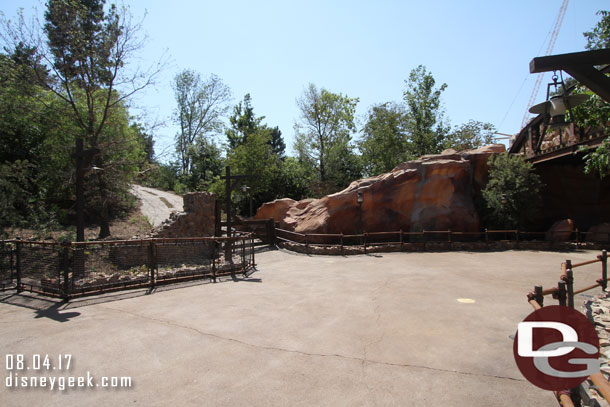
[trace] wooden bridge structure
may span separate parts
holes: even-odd
[[[608,135],[598,129],[584,128],[571,124],[567,128],[551,129],[542,114],[534,118],[521,130],[512,143],[509,149],[509,153],[520,154],[526,157],[534,165],[567,156],[572,156],[583,146],[594,148],[598,146]],[[584,85],[610,103],[610,77],[605,75],[610,71],[610,49],[604,49],[534,58],[530,63],[530,73],[536,73],[563,70]],[[601,70],[595,67],[602,65]]]

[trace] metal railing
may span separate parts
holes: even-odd
[[[26,291],[57,297],[68,298],[133,288],[152,287],[169,283],[208,278],[215,281],[217,277],[231,274],[246,273],[255,267],[253,236],[249,232],[231,237],[165,238],[116,241],[72,242],[63,243],[16,240],[0,241],[0,290],[15,289],[19,292]]]
[[[600,287],[605,290],[608,286],[607,262],[608,258],[607,251],[603,250],[601,254],[594,259],[574,264],[570,259],[561,264],[561,271],[560,278],[556,287],[545,289],[540,285],[536,285],[533,291],[527,294],[527,299],[534,310],[540,310],[544,305],[544,297],[550,295],[558,301],[559,305],[575,308],[574,299],[575,295]],[[597,279],[595,284],[574,290],[574,269],[597,263],[601,263],[601,277]],[[600,371],[590,376],[590,378],[606,401],[610,401],[610,384]],[[570,389],[553,393],[562,407],[573,407],[574,403],[572,399]]]

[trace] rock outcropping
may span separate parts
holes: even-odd
[[[506,151],[503,145],[493,145],[458,153],[453,150],[447,150],[439,155],[431,155],[400,164],[391,172],[353,182],[344,190],[321,198],[298,201],[282,199],[267,203],[259,208],[255,217],[260,219],[271,218],[280,223],[279,227],[300,233],[353,233],[402,230],[407,231],[434,230],[479,231],[479,217],[475,209],[474,198],[486,184],[488,171],[487,162],[490,155]],[[358,191],[362,191],[363,201],[361,208],[357,202]]]

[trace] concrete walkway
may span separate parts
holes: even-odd
[[[131,191],[141,202],[141,213],[148,218],[153,227],[159,226],[165,219],[169,218],[171,212],[176,211],[181,212],[183,209],[183,200],[181,196],[168,192],[152,188],[145,187],[134,184],[131,187]]]
[[[23,354],[29,367],[34,355],[48,355],[54,364],[58,354],[72,354],[71,371],[13,371],[21,375],[92,375],[99,385],[101,376],[131,376],[133,387],[120,389],[96,387],[61,392],[47,389],[6,388],[6,368],[0,392],[2,406],[83,406],[88,405],[205,406],[556,406],[553,396],[525,381],[513,363],[511,336],[519,322],[532,311],[524,296],[537,282],[547,286],[556,284],[560,263],[568,257],[575,262],[594,258],[597,252],[559,253],[535,252],[464,253],[395,253],[347,257],[308,256],[279,251],[257,254],[258,271],[248,279],[228,279],[219,283],[202,283],[180,288],[168,287],[148,295],[143,290],[78,300],[64,305],[33,296],[4,294],[0,298],[1,354]],[[577,288],[598,279],[598,267],[580,268],[576,276]],[[471,298],[471,304],[457,301]]]

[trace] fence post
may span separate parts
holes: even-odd
[[[365,233],[363,233],[363,246],[364,254],[367,254],[366,248],[367,242],[367,238],[366,240],[367,234]]]
[[[16,272],[15,271],[15,249],[10,244],[9,248],[10,258],[9,262],[10,276],[11,284],[15,276]]]
[[[17,291],[18,293],[22,291],[21,282],[21,257],[22,243],[18,237],[16,243],[16,247],[15,251],[16,255],[16,277]]]
[[[543,287],[540,285],[536,285],[534,288],[534,294],[535,294],[534,298],[542,308],[544,301],[543,291]]]
[[[63,272],[63,299],[69,299],[70,295],[70,289],[69,266],[69,257],[71,242],[62,242],[61,245],[63,248],[62,254],[61,269]]]
[[[267,225],[267,233],[269,241],[271,246],[275,246],[276,245],[275,224],[274,218],[269,218]]]
[[[574,308],[574,298],[573,281],[574,283],[573,274],[571,260],[566,260],[566,277],[565,279],[567,291],[567,304],[569,308]]]
[[[603,250],[601,255],[602,271],[602,287],[605,291],[607,288],[607,250]]]
[[[246,255],[245,248],[246,238],[242,236],[241,240],[242,246],[242,269],[244,272],[245,274],[246,270]]]
[[[215,236],[221,236],[222,234],[221,221],[221,204],[219,200],[215,200]]]
[[[566,282],[564,281],[559,281],[558,284],[557,298],[559,302],[559,305],[564,306],[566,306],[566,298],[567,294],[566,289]]]
[[[157,268],[157,248],[153,239],[150,241],[149,250],[149,262],[150,280],[150,284],[151,288],[155,288],[155,271]]]
[[[215,239],[213,246],[212,261],[212,277],[214,282],[216,282],[216,261],[217,253],[218,243]]]

